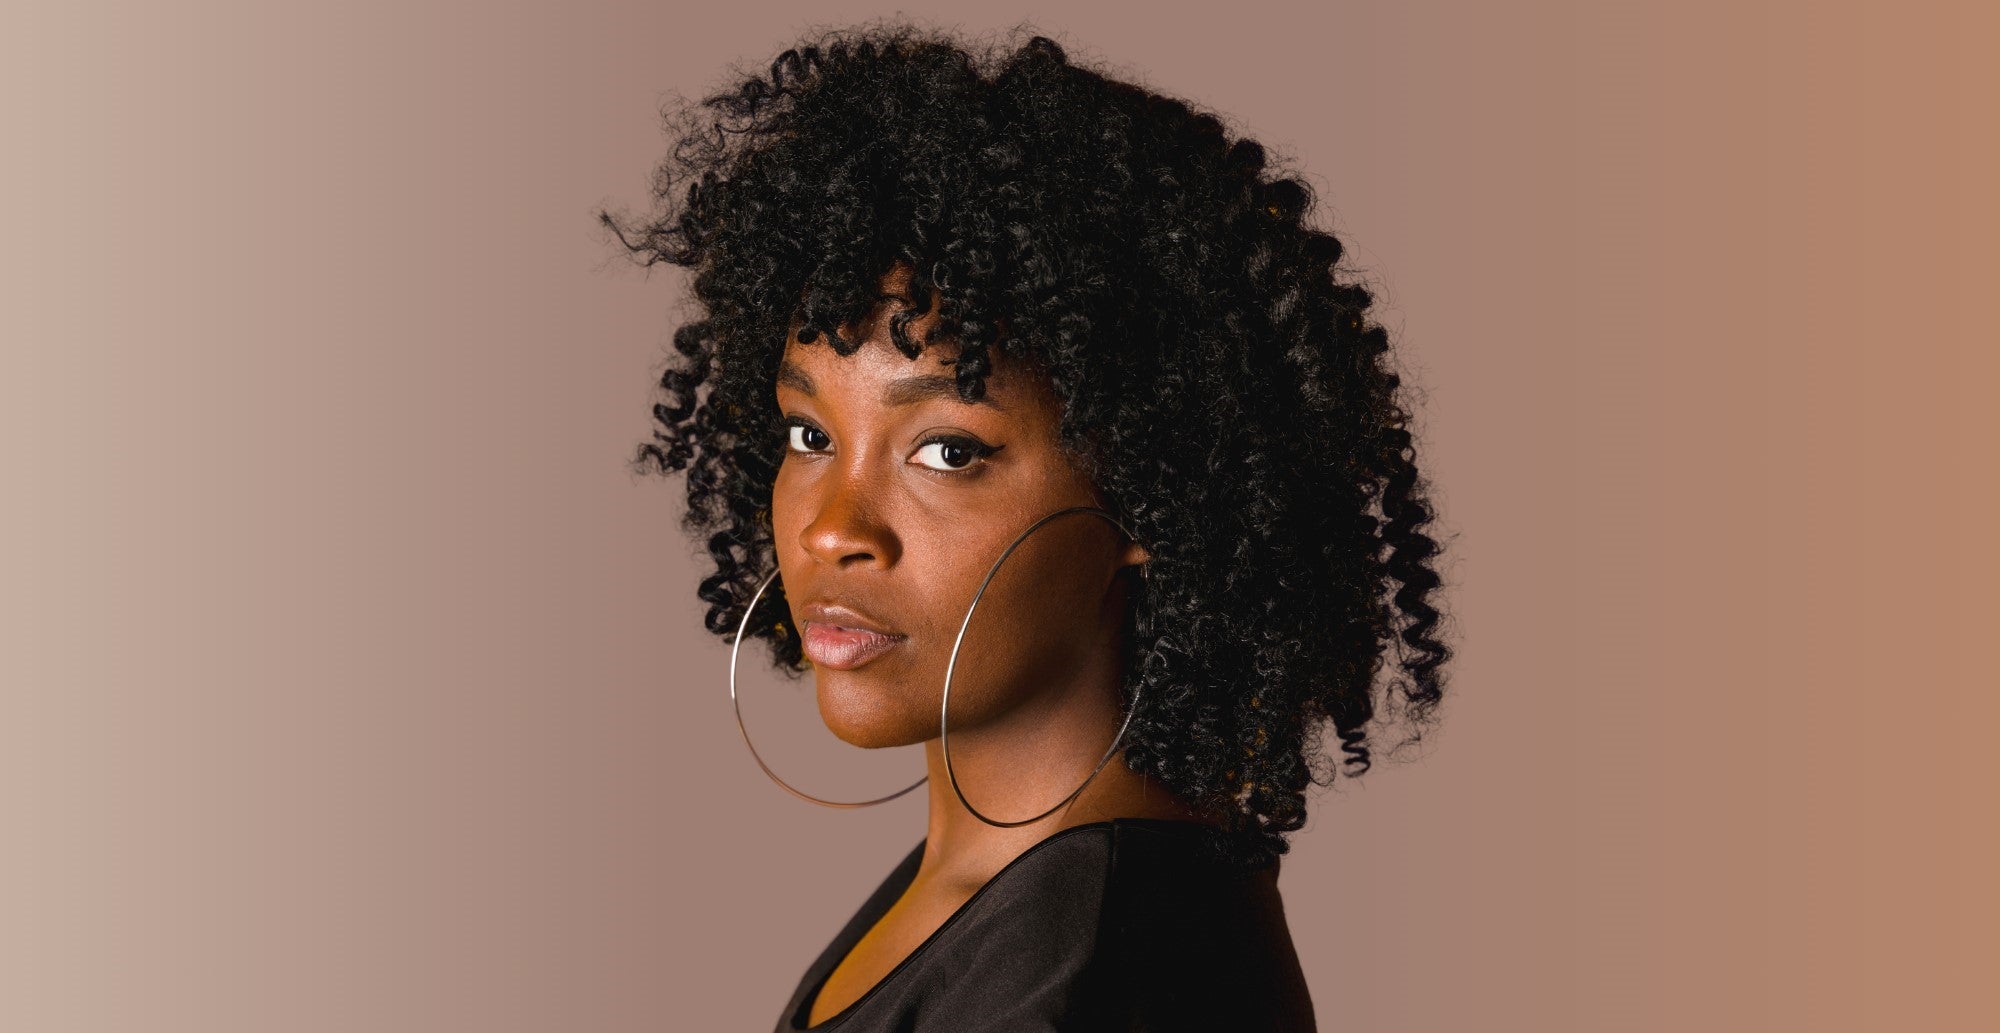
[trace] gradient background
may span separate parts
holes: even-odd
[[[701,632],[692,549],[675,535],[682,485],[627,473],[680,304],[680,272],[640,273],[607,243],[594,211],[644,205],[663,100],[715,85],[732,62],[760,68],[807,26],[895,13],[869,4],[369,4],[12,4],[0,15],[1,283],[0,1028],[38,1033],[768,1030],[805,967],[924,829],[921,793],[866,812],[812,808],[770,785],[742,746],[727,703],[727,646]],[[1308,170],[1423,392],[1422,465],[1436,484],[1460,654],[1440,730],[1421,756],[1320,794],[1281,879],[1323,1030],[1954,1030],[2000,1029],[2000,765],[1996,765],[2000,389],[2000,15],[1991,3],[1434,3],[1220,4],[1192,13],[1073,3],[903,7],[914,19],[986,32],[1029,20],[1087,61],[1206,105]],[[802,784],[899,787],[921,772],[917,754],[851,756],[777,726],[811,704],[746,671],[744,691],[768,703],[768,753]]]

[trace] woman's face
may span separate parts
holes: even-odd
[[[1089,482],[1058,447],[1059,401],[1048,378],[997,353],[981,403],[959,400],[948,363],[957,348],[940,342],[909,360],[889,342],[887,317],[900,301],[878,308],[859,351],[843,359],[824,342],[800,343],[793,329],[774,391],[787,426],[785,455],[774,485],[771,519],[786,597],[812,663],[822,718],[841,740],[863,747],[904,745],[936,738],[947,659],[975,594],[1004,549],[1037,519],[1066,507],[1102,505]],[[1103,517],[1074,512],[1037,528],[1010,553],[979,600],[952,671],[951,735],[1000,728],[1052,713],[1065,690],[1114,681],[1126,594],[1118,568],[1145,560],[1146,553]],[[835,630],[857,624],[893,633],[890,637]],[[914,338],[936,317],[934,311],[909,325]]]

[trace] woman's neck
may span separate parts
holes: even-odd
[[[1085,783],[1118,732],[1124,714],[1111,702],[1115,691],[1069,691],[1047,695],[1052,702],[1020,708],[999,721],[950,735],[951,773],[946,771],[940,739],[927,740],[929,815],[927,838],[918,878],[936,888],[970,894],[1026,849],[1068,827],[1125,817],[1202,820],[1187,803],[1150,776],[1125,768],[1123,746]],[[951,783],[954,773],[961,792],[980,813],[996,821],[1014,821],[1041,814],[1083,784],[1076,797],[1039,820],[1017,827],[992,826],[967,810]]]

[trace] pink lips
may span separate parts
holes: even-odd
[[[843,628],[808,620],[804,626],[803,649],[814,664],[840,670],[851,670],[887,652],[904,641],[906,636]]]

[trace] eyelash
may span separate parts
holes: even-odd
[[[961,435],[937,434],[928,437],[918,443],[919,449],[934,444],[946,444],[963,450],[973,455],[973,461],[963,468],[946,470],[919,464],[927,472],[947,476],[965,476],[977,473],[986,459],[1004,447],[989,445]],[[788,453],[800,451],[791,448],[791,431],[795,428],[805,429],[825,433],[811,423],[798,417],[789,417],[784,422],[784,447]]]

